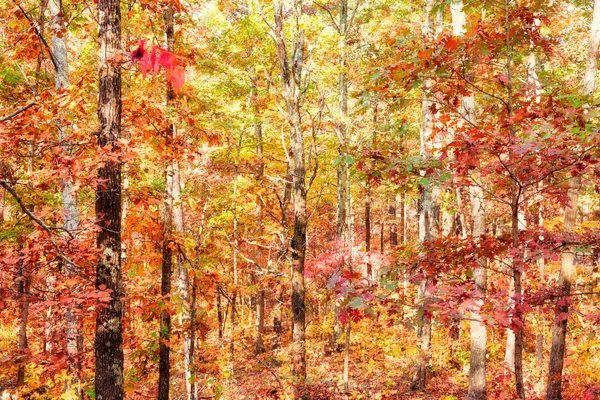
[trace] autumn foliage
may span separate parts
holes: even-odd
[[[600,399],[600,229],[598,97],[595,81],[599,47],[600,2],[549,1],[293,1],[160,1],[0,0],[0,154],[0,397],[11,399],[96,399],[108,364],[126,399],[516,399]],[[99,361],[97,340],[116,324],[124,366]],[[115,30],[100,29],[100,10],[114,13],[102,16]],[[121,39],[105,49],[118,25]],[[99,200],[111,197],[111,207],[98,208]],[[98,268],[107,259],[113,260],[113,270]],[[123,315],[114,321],[102,315]]]

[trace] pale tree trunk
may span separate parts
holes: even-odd
[[[115,157],[106,157],[98,170],[98,178],[102,183],[96,186],[95,210],[98,228],[97,243],[99,254],[96,271],[96,289],[101,290],[110,290],[110,300],[97,309],[95,345],[96,366],[95,381],[95,394],[97,400],[123,400],[123,381],[124,377],[122,307],[121,234],[121,162],[117,160],[117,144],[121,131],[121,66],[112,59],[121,51],[121,33],[119,0],[98,0],[99,27],[99,79],[100,83],[98,107],[99,128],[98,133],[98,146],[107,150]]]
[[[427,367],[429,363],[429,355],[432,331],[431,318],[426,309],[429,296],[427,289],[427,278],[419,284],[417,298],[419,310],[419,319],[417,331],[417,339],[419,347],[419,354],[416,360],[415,370],[411,384],[411,389],[416,390],[424,389],[427,383]],[[438,234],[439,224],[439,188],[435,188],[431,182],[421,185],[421,194],[419,214],[419,243],[435,240]],[[422,119],[422,126],[420,134],[421,157],[428,158],[435,156],[435,145],[432,140],[435,117],[430,107],[433,105],[431,92],[433,88],[433,82],[429,79],[425,79],[423,84]],[[426,20],[422,28],[424,40],[431,40],[435,38],[434,4],[434,0],[427,0],[425,4],[425,16]]]
[[[169,311],[171,292],[171,282],[173,266],[173,193],[173,152],[172,143],[175,136],[176,124],[170,123],[167,127],[166,143],[165,148],[168,160],[165,169],[165,180],[164,203],[161,283],[161,294],[164,304],[160,315],[159,350],[159,373],[158,400],[168,400],[170,388],[170,353],[171,319]],[[168,51],[174,52],[174,29],[173,6],[169,4],[164,11],[163,16],[165,24],[165,33]],[[175,98],[175,94],[169,82],[167,82],[166,97],[166,108],[170,107]]]
[[[236,307],[238,284],[238,248],[239,244],[238,237],[238,225],[237,204],[239,173],[239,166],[243,136],[243,131],[240,129],[236,150],[236,155],[235,172],[233,186],[233,233],[232,254],[233,290],[231,296],[231,300],[230,329],[231,333],[230,342],[231,368],[233,372],[233,368],[235,349],[235,343],[234,338],[236,323]]]
[[[306,378],[305,297],[304,266],[305,262],[307,217],[306,212],[306,172],[304,156],[304,137],[301,125],[301,84],[303,77],[302,73],[304,57],[304,31],[300,26],[299,20],[301,16],[302,6],[301,2],[294,2],[291,12],[294,20],[291,51],[288,55],[283,26],[283,3],[279,0],[274,0],[275,17],[274,35],[281,73],[282,95],[286,106],[287,116],[291,129],[291,166],[293,186],[294,231],[291,243],[292,257],[292,294],[291,305],[293,329],[293,374],[301,385]]]
[[[180,250],[177,254],[178,290],[181,297],[184,303],[184,307],[179,316],[183,326],[183,352],[184,374],[186,381],[186,391],[188,400],[195,400],[196,385],[195,380],[192,376],[195,370],[194,365],[194,339],[195,335],[193,321],[195,311],[190,292],[190,279],[188,269],[184,262],[184,258]],[[181,187],[182,189],[180,166],[178,162],[174,160],[173,165],[173,184],[172,188],[173,206],[173,223],[175,231],[179,235],[183,234],[185,229],[184,220],[183,207],[181,199]]]
[[[513,319],[524,323],[522,308],[522,274],[524,263],[524,250],[520,247],[519,236],[520,217],[523,196],[522,187],[511,171],[510,193],[512,253],[513,251],[511,266],[513,288],[512,299]],[[510,368],[514,367],[516,397],[521,399],[525,398],[525,391],[523,377],[522,353],[523,349],[523,329],[521,326],[517,331],[507,330],[507,343],[505,360]],[[507,82],[506,86],[507,92],[507,99],[505,107],[506,116],[509,121],[513,116],[514,103],[512,63],[513,63],[512,46],[509,6],[510,1],[506,0],[504,5],[505,15],[506,67]],[[516,132],[516,127],[514,123],[510,123],[508,130],[509,144],[515,144],[517,139]],[[510,350],[514,336],[514,351]]]
[[[558,400],[562,398],[562,373],[566,348],[566,338],[569,307],[567,302],[574,276],[574,256],[575,246],[569,245],[564,247],[561,253],[561,264],[559,278],[557,284],[559,291],[564,297],[560,298],[556,310],[556,317],[552,332],[552,343],[550,355],[547,391],[547,400]],[[577,210],[579,191],[581,184],[581,175],[569,178],[568,202],[565,206],[564,222],[563,233],[567,234],[573,232],[576,226]]]
[[[55,89],[59,97],[69,84],[68,64],[67,34],[61,0],[49,0],[48,7],[52,21],[52,43],[55,62]],[[69,358],[69,371],[70,377],[65,380],[65,393],[70,393],[74,391],[77,398],[82,398],[80,379],[80,363],[78,358],[82,351],[82,339],[80,329],[80,319],[78,315],[78,307],[69,305],[66,312],[66,351]],[[75,192],[73,187],[74,178],[68,169],[61,171],[62,199],[62,207],[64,222],[64,228],[74,237],[79,224],[79,212]],[[73,149],[69,138],[71,125],[67,118],[63,114],[58,120],[58,137],[63,149],[64,154],[68,157],[73,157]],[[66,278],[69,279],[78,276],[79,272],[75,265],[69,263],[65,266]]]
[[[486,295],[487,285],[487,261],[485,257],[479,257],[477,261],[477,266],[473,272],[473,278],[478,298],[475,300],[476,308],[472,311],[470,325],[470,358],[468,400],[480,400],[486,398],[486,353],[487,335],[486,326],[483,324],[480,312],[480,308],[483,304]],[[472,218],[472,236],[482,238],[486,232],[485,212],[482,187],[477,186],[470,186],[470,194]]]
[[[565,246],[561,254],[561,266],[557,285],[560,292],[564,297],[560,298],[557,304],[556,317],[552,332],[552,341],[550,357],[546,400],[560,400],[562,396],[562,374],[566,349],[566,336],[569,307],[565,301],[569,296],[574,273],[574,245]],[[594,0],[590,39],[582,89],[582,95],[590,104],[593,100],[597,69],[598,56],[600,44],[600,0]],[[568,199],[569,203],[565,205],[563,233],[567,234],[574,231],[576,224],[579,193],[581,186],[581,175],[570,177],[569,182]]]
[[[260,354],[265,352],[265,347],[263,341],[265,310],[264,291],[261,287],[256,297],[256,327],[255,350],[255,354]],[[264,178],[264,171],[263,140],[262,123],[259,121],[254,124],[254,129],[256,144],[256,150],[258,161],[258,167],[256,175],[256,180],[257,186],[261,186]],[[262,235],[263,215],[262,201],[259,194],[256,197],[256,216],[261,235]],[[264,253],[261,247],[259,249],[259,263],[264,263]],[[255,108],[255,117],[258,113],[256,107]]]
[[[469,382],[467,400],[481,400],[486,398],[487,389],[486,380],[486,355],[487,333],[486,328],[482,321],[480,310],[485,298],[487,289],[487,259],[480,256],[477,260],[477,266],[473,271],[473,277],[476,295],[475,306],[471,313],[470,328],[470,349]],[[468,188],[469,192],[471,208],[471,217],[472,237],[481,238],[486,234],[486,227],[483,191],[480,186],[473,185]],[[466,17],[463,8],[462,1],[451,3],[451,8],[453,32],[454,36],[463,36],[465,32]],[[472,93],[461,98],[461,112],[462,124],[466,123],[475,124],[476,120],[476,114],[474,97]],[[457,199],[460,210],[461,236],[466,237],[466,221],[462,208],[461,191],[457,188]]]
[[[347,62],[347,53],[346,55],[348,24],[348,0],[340,0],[339,33],[339,46],[341,51],[338,63],[339,63],[340,71],[338,78],[338,89],[339,101],[338,106],[340,113],[340,121],[335,128],[337,133],[339,142],[338,151],[338,156],[340,160],[337,166],[337,193],[336,216],[336,245],[337,251],[342,251],[344,247],[345,242],[348,237],[348,225],[349,211],[347,207],[350,188],[349,173],[349,164],[345,161],[348,154],[348,79],[346,66]],[[333,334],[331,340],[331,348],[335,351],[340,351],[341,347],[338,343],[342,333],[342,328],[339,321],[339,306],[336,304],[334,312],[334,323]],[[344,265],[339,265],[337,273],[340,273]]]
[[[539,305],[537,309],[538,311],[538,332],[536,338],[536,357],[538,364],[542,364],[543,360],[544,336],[544,317],[543,306]],[[545,275],[545,259],[543,256],[538,258],[537,262],[539,269],[539,277],[541,286],[544,287],[546,283]],[[544,218],[542,205],[540,203],[538,210],[538,225],[540,228],[544,228]],[[540,182],[538,192],[542,193],[542,185]]]

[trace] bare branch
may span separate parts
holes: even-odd
[[[21,113],[33,106],[37,105],[39,104],[35,101],[31,101],[31,102],[20,108],[4,116],[0,117],[0,122],[4,122],[11,119]]]

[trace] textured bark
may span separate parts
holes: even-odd
[[[348,0],[340,0],[339,33],[339,44],[341,52],[338,62],[340,68],[340,72],[338,76],[338,106],[340,113],[340,121],[336,125],[336,130],[339,142],[338,149],[338,156],[341,160],[337,166],[337,192],[336,215],[336,247],[340,252],[344,247],[345,241],[348,239],[349,229],[347,221],[350,217],[347,207],[350,193],[349,166],[346,161],[346,157],[348,152],[348,79],[346,66],[347,62],[347,56],[346,51],[347,43],[348,21]],[[339,306],[334,307],[334,323],[333,332],[330,343],[331,349],[335,351],[341,351],[341,347],[338,342],[342,334],[342,328],[339,321]],[[341,264],[339,268],[343,267]]]
[[[476,291],[475,308],[471,311],[470,332],[470,349],[469,382],[467,400],[481,400],[486,398],[487,391],[486,374],[486,356],[487,330],[481,319],[480,308],[483,304],[487,289],[487,260],[484,256],[477,259],[477,266],[472,273]],[[468,187],[469,191],[471,210],[471,218],[472,237],[479,238],[486,234],[486,226],[484,202],[484,196],[482,188],[476,185]],[[465,32],[466,17],[463,8],[462,0],[451,4],[453,35],[458,36],[463,36]],[[476,113],[474,97],[471,93],[462,97],[460,111],[462,120],[460,124],[476,122]],[[456,191],[460,214],[461,236],[466,238],[466,220],[463,210],[461,193],[458,187]]]
[[[27,329],[29,310],[30,281],[29,277],[25,272],[25,265],[23,260],[19,260],[19,265],[17,275],[17,292],[19,296],[20,308],[20,318],[18,342],[18,348],[19,354],[23,355],[28,349],[28,342]],[[17,397],[18,397],[25,381],[25,362],[20,362],[17,369],[16,385]]]
[[[396,217],[397,216],[396,201],[396,194],[391,194],[389,199],[390,203],[388,209],[388,217],[390,221],[389,239],[391,249],[395,248],[398,244],[398,237]],[[400,234],[401,240],[403,243],[405,217],[403,205],[404,194],[402,194],[401,201],[400,230]]]
[[[95,393],[97,400],[119,400],[123,398],[123,353],[122,298],[121,243],[121,164],[116,157],[106,157],[98,170],[98,183],[96,189],[95,210],[98,228],[97,243],[99,254],[96,271],[96,289],[109,291],[110,301],[98,306],[96,324],[95,349],[96,362]],[[99,79],[100,83],[98,109],[99,126],[98,135],[98,147],[107,149],[110,153],[115,154],[117,150],[116,141],[120,138],[121,126],[121,74],[120,65],[113,60],[121,48],[121,21],[119,0],[98,0],[99,26]]]
[[[276,0],[274,5],[275,11],[274,16],[275,20],[274,33],[281,74],[282,96],[286,104],[287,118],[291,128],[291,166],[293,187],[294,231],[291,243],[292,257],[292,296],[291,303],[293,334],[293,374],[301,384],[306,378],[306,350],[305,327],[306,323],[304,269],[305,265],[307,216],[306,211],[306,173],[304,155],[304,137],[301,125],[301,87],[304,51],[304,31],[300,28],[299,21],[302,6],[300,2],[295,2],[291,11],[295,21],[292,36],[292,47],[289,55],[287,49],[283,26],[283,5],[281,1]]]
[[[169,400],[170,376],[170,352],[171,318],[168,310],[171,293],[171,282],[173,267],[173,194],[173,161],[169,160],[165,170],[165,180],[163,226],[162,261],[161,276],[161,295],[164,303],[160,316],[159,369],[158,400]],[[173,6],[168,4],[163,15],[167,48],[170,52],[174,52],[174,31]],[[172,142],[175,135],[175,124],[169,124],[167,128],[166,143],[165,149],[169,157],[173,157]],[[170,83],[167,83],[166,98],[166,106],[169,107],[176,97]]]
[[[367,184],[367,190],[365,204],[365,248],[367,255],[367,278],[369,281],[373,281],[373,276],[372,263],[370,262],[371,242],[371,192],[368,182]]]
[[[256,297],[256,323],[255,354],[260,354],[265,352],[265,347],[263,341],[265,311],[264,290],[260,290]],[[262,126],[261,122],[256,122],[254,125],[254,129],[256,144],[256,150],[258,162],[258,166],[256,176],[256,182],[259,187],[262,183],[264,176],[264,168],[263,143]],[[260,230],[259,234],[263,235],[263,215],[262,200],[260,199],[260,195],[257,194],[256,203],[256,216],[258,224]],[[259,248],[259,262],[264,263],[264,256],[262,248]],[[255,105],[255,115],[259,114]]]
[[[48,9],[51,19],[53,52],[55,61],[55,88],[58,96],[69,84],[67,40],[67,34],[62,6],[62,2],[58,0],[49,0]],[[66,352],[69,357],[68,368],[70,376],[65,382],[65,393],[75,394],[76,398],[83,398],[80,381],[80,363],[78,358],[82,350],[82,338],[80,328],[80,319],[78,315],[78,307],[69,305],[65,314],[66,326]],[[79,223],[79,213],[75,191],[73,187],[74,179],[69,170],[65,169],[61,173],[61,181],[62,189],[61,196],[64,227],[71,235],[75,236]],[[71,123],[61,114],[58,124],[58,137],[62,144],[64,154],[69,157],[73,156],[73,149],[69,138]],[[78,276],[80,272],[73,264],[68,263],[65,267],[67,279]]]
[[[569,296],[574,275],[574,256],[575,246],[569,245],[561,252],[561,266],[557,286],[560,294],[563,295],[557,304],[555,321],[552,332],[552,343],[549,366],[547,391],[546,400],[558,400],[562,399],[562,373],[566,348],[566,338],[569,307]],[[569,179],[569,187],[568,196],[569,204],[565,206],[564,225],[563,232],[568,233],[573,232],[576,226],[577,210],[579,191],[581,184],[581,177],[577,176]]]
[[[182,254],[178,252],[176,257],[177,261],[177,282],[179,293],[184,303],[184,307],[181,312],[180,317],[183,327],[183,355],[184,371],[186,383],[187,400],[195,400],[196,384],[192,377],[194,370],[194,339],[195,333],[193,324],[195,311],[191,293],[189,273]],[[184,221],[183,207],[181,201],[181,177],[179,164],[176,160],[173,164],[173,186],[172,190],[173,204],[173,223],[176,234],[183,234],[185,226]]]
[[[429,363],[429,355],[431,340],[431,316],[427,309],[427,305],[429,296],[427,292],[427,278],[419,284],[417,298],[419,309],[418,314],[419,318],[418,323],[417,338],[420,351],[416,361],[415,371],[411,383],[411,389],[416,390],[424,389],[427,383],[427,367]],[[430,182],[421,186],[421,193],[419,215],[419,243],[432,241],[437,237],[439,228],[439,188],[435,188]],[[433,87],[432,79],[425,79],[423,85],[423,98],[421,110],[422,114],[422,125],[420,133],[420,149],[421,157],[426,158],[434,156],[436,151],[436,144],[432,142],[435,117],[431,108],[433,104],[430,93]],[[434,21],[434,0],[426,0],[425,5],[426,20],[422,27],[422,33],[425,40],[433,40],[435,36],[436,21]]]
[[[475,300],[477,308],[472,311],[470,325],[470,354],[469,377],[468,399],[473,400],[486,399],[486,354],[487,334],[486,327],[482,322],[479,310],[482,305],[486,295],[487,285],[487,261],[485,257],[480,257],[477,261],[478,265],[473,272],[473,277],[478,298]],[[473,237],[482,237],[486,231],[485,213],[483,199],[483,190],[477,186],[471,186],[470,190],[472,221],[472,233]]]
[[[552,332],[552,342],[550,356],[546,400],[562,400],[562,373],[566,348],[566,337],[569,307],[568,300],[574,273],[574,246],[565,246],[561,254],[561,266],[557,285],[559,292],[563,295],[557,303],[556,317]],[[582,88],[582,95],[587,101],[592,102],[596,79],[598,55],[600,43],[600,0],[594,0],[590,39]],[[577,211],[579,192],[581,185],[581,176],[570,177],[569,182],[568,198],[569,202],[565,207],[563,234],[567,234],[574,231],[577,220]]]

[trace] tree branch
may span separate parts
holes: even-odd
[[[31,102],[20,108],[4,116],[0,117],[0,122],[4,122],[11,119],[21,113],[33,106],[37,105],[39,104],[35,101],[31,101]]]

